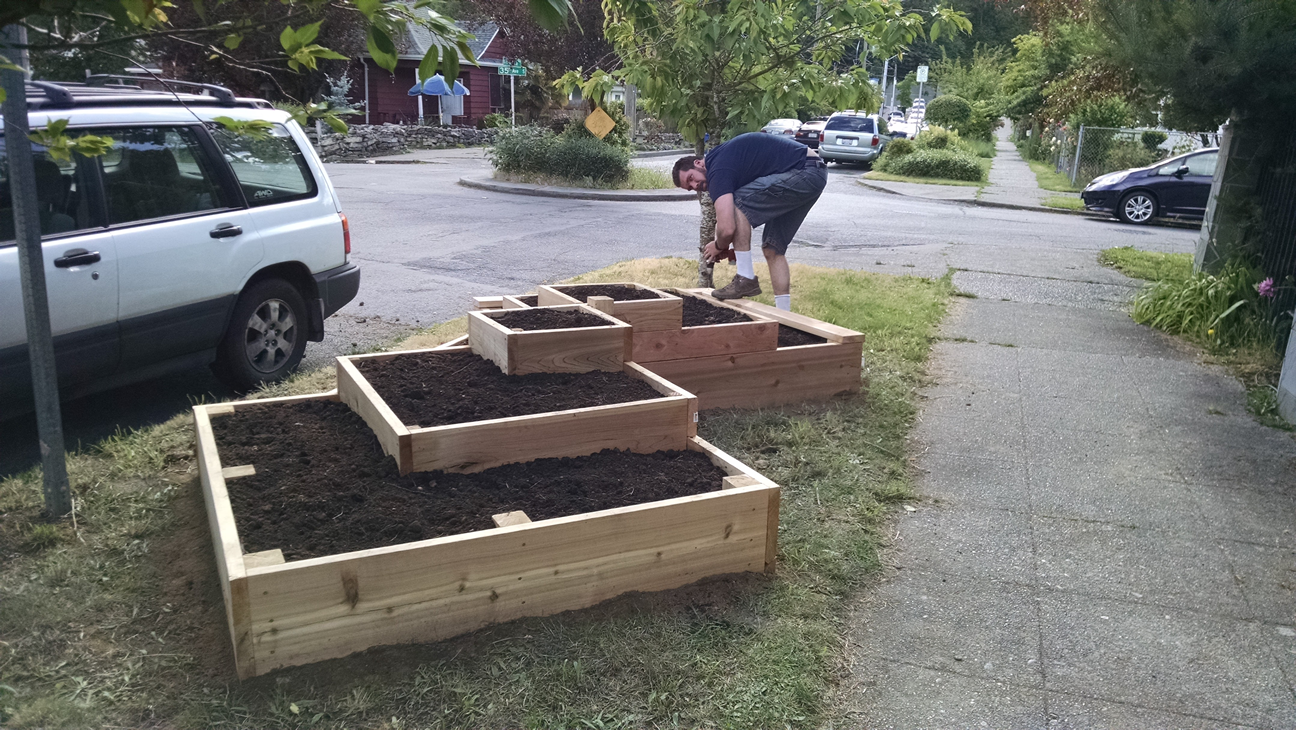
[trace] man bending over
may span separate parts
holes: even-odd
[[[691,191],[708,191],[714,202],[717,218],[715,239],[705,246],[704,257],[713,262],[726,256],[732,244],[738,273],[729,284],[711,293],[718,299],[746,298],[760,294],[761,288],[754,272],[751,249],[752,227],[764,225],[763,246],[778,309],[790,310],[790,271],[785,255],[789,244],[826,185],[827,178],[826,165],[816,152],[786,137],[760,133],[747,133],[715,147],[702,158],[691,156],[680,158],[674,165],[672,176],[676,186]]]

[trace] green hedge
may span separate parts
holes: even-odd
[[[572,131],[557,135],[547,128],[534,126],[523,126],[512,129],[501,130],[488,154],[496,170],[506,173],[528,173],[550,175],[574,181],[589,180],[598,183],[615,183],[625,180],[629,176],[630,153],[623,147],[605,143],[582,129],[583,134]]]
[[[952,149],[920,149],[911,153],[899,156],[892,156],[884,153],[875,168],[890,174],[911,177],[941,178],[945,179],[978,182],[984,180],[982,167],[976,158],[964,152]]]
[[[973,112],[972,104],[962,97],[955,95],[943,95],[935,98],[927,106],[925,118],[932,123],[945,127],[958,127],[966,123],[972,118]]]

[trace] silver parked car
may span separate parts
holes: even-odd
[[[760,130],[764,133],[781,135],[793,137],[802,124],[798,119],[776,119],[771,121]]]
[[[889,139],[882,131],[877,116],[859,112],[843,111],[832,115],[826,123],[820,137],[819,154],[823,159],[841,163],[850,162],[871,164],[881,153]]]

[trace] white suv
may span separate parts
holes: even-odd
[[[112,150],[102,157],[56,161],[36,146],[35,171],[47,284],[61,394],[66,398],[205,364],[238,389],[281,379],[299,364],[308,341],[321,341],[326,318],[356,296],[360,269],[349,261],[349,230],[330,182],[305,135],[289,115],[260,100],[238,98],[222,87],[189,84],[197,93],[152,92],[110,77],[93,77],[85,84],[28,83],[29,124],[35,129],[57,119],[69,119],[68,133],[86,132],[113,138]],[[7,157],[0,154],[0,419],[31,409],[31,388]],[[215,120],[219,117],[269,122],[269,135],[236,134]]]

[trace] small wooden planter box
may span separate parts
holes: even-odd
[[[198,461],[238,675],[245,679],[281,668],[336,658],[376,646],[441,640],[499,622],[587,607],[629,591],[656,591],[682,586],[716,574],[775,570],[780,489],[777,485],[695,436],[687,441],[687,449],[703,452],[729,475],[721,491],[567,517],[532,522],[515,512],[498,516],[496,529],[285,563],[280,550],[243,554],[225,480],[252,473],[256,465],[222,465],[210,419],[255,404],[338,398],[335,392],[320,395],[194,407]]]
[[[468,313],[468,341],[473,352],[495,363],[507,376],[534,373],[580,373],[592,371],[621,371],[623,362],[630,359],[633,327],[587,305],[565,305],[547,308],[558,310],[579,310],[606,320],[606,326],[544,330],[514,331],[496,322],[496,318],[506,313],[526,306],[506,296],[504,307],[494,311],[472,311]],[[518,306],[510,306],[510,299]]]
[[[396,458],[400,473],[437,470],[470,473],[508,463],[523,462],[538,458],[588,455],[607,448],[625,449],[638,453],[684,448],[688,438],[696,435],[697,398],[635,363],[625,362],[622,369],[628,376],[645,381],[666,398],[424,428],[402,423],[353,364],[365,359],[390,359],[424,351],[417,350],[337,358],[339,398],[363,418],[376,435],[385,453]],[[432,348],[441,352],[469,352],[469,347]]]
[[[633,283],[614,283],[605,285],[624,286],[651,291],[659,295],[659,299],[617,301],[602,297],[590,297],[594,300],[589,303],[616,318],[634,326],[636,332],[668,329],[677,331],[682,325],[682,302],[678,296],[659,290]],[[538,306],[579,303],[585,303],[562,290],[577,286],[593,286],[597,284],[542,286],[538,287]]]
[[[751,315],[754,321],[643,331],[636,328],[634,333],[631,360],[642,363],[776,350],[778,338],[778,322],[760,315],[688,290],[669,290],[681,297],[694,296],[719,306]]]
[[[778,348],[771,350],[647,362],[644,366],[697,396],[700,409],[736,407],[743,408],[769,407],[813,400],[823,400],[843,392],[858,392],[861,386],[863,334],[804,316],[745,300],[733,300],[727,303],[739,309],[824,338],[827,343]],[[708,297],[705,290],[681,290],[685,293]]]

